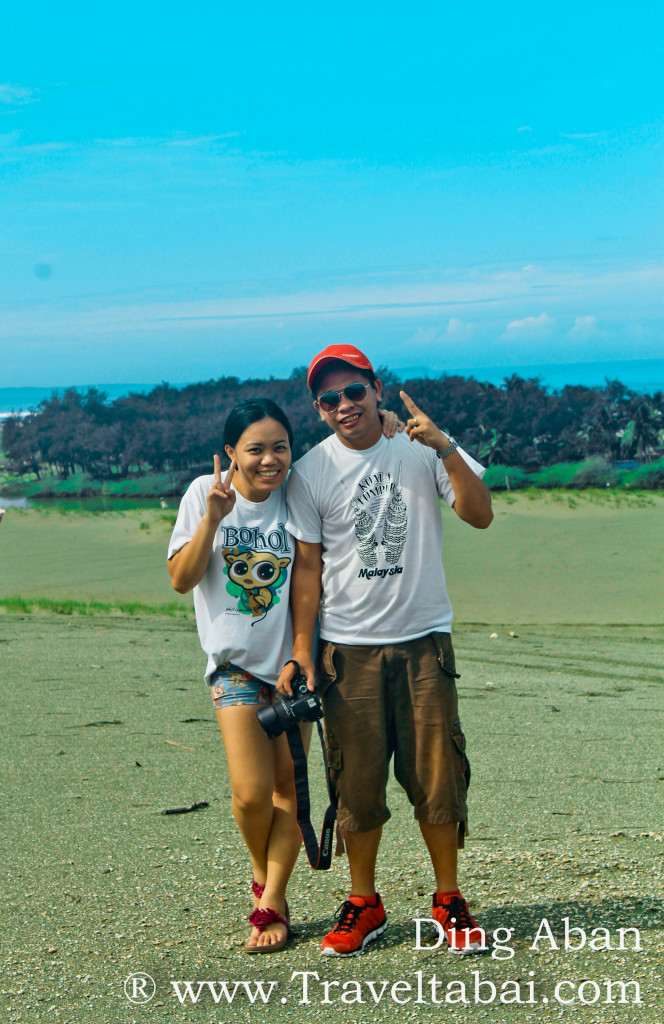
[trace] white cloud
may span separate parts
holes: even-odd
[[[545,311],[538,316],[530,316],[523,319],[511,321],[508,325],[503,337],[518,336],[539,336],[549,331],[556,323]]]
[[[166,145],[177,147],[188,147],[207,144],[227,139],[237,138],[245,133],[241,131],[231,131],[223,133],[211,135],[186,137],[187,136],[178,136],[166,142]]]
[[[137,331],[156,333],[167,331],[187,336],[194,330],[218,331],[220,326],[273,320],[284,323],[294,319],[339,322],[420,319],[423,333],[415,339],[425,345],[455,338],[478,338],[488,322],[495,337],[507,319],[534,307],[546,289],[546,302],[553,311],[511,320],[501,337],[509,342],[527,342],[553,336],[558,323],[567,321],[563,337],[593,329],[592,318],[579,317],[570,329],[567,308],[632,304],[637,293],[648,306],[650,316],[659,316],[664,292],[664,266],[655,264],[612,268],[576,268],[572,266],[449,268],[436,279],[423,281],[395,275],[374,276],[286,291],[269,290],[248,295],[242,287],[224,297],[181,298],[176,295],[162,301],[146,299],[139,293],[66,300],[53,307],[24,308],[20,303],[0,305],[0,337],[30,335],[48,337],[105,336]]]
[[[597,328],[597,316],[577,316],[574,323],[574,326],[570,332],[570,336],[577,338],[582,335],[594,334]]]
[[[16,85],[9,83],[0,83],[0,103],[16,106],[23,105],[36,101],[38,97],[38,90],[24,86]]]
[[[569,332],[569,337],[580,340],[586,340],[593,337],[601,336],[603,332],[599,330],[596,316],[588,316],[576,317],[574,325]]]
[[[474,332],[474,324],[470,322],[466,322],[458,318],[450,318],[446,331],[446,337],[455,341],[462,341],[469,337]]]
[[[138,149],[154,147],[190,147],[239,137],[244,133],[240,131],[228,131],[230,132],[201,136],[188,136],[183,133],[178,133],[172,136],[135,136],[111,138],[95,138],[93,145],[105,149]]]
[[[433,347],[449,341],[458,343],[464,341],[474,332],[475,325],[459,318],[451,317],[444,327],[438,323],[420,327],[407,339],[407,345],[422,349]]]

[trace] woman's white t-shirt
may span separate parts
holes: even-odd
[[[208,658],[205,676],[207,683],[220,663],[230,662],[270,684],[275,686],[281,666],[292,656],[292,629],[289,605],[289,593],[294,553],[292,536],[286,528],[287,516],[285,484],[261,502],[255,504],[237,493],[234,509],[221,521],[216,532],[206,573],[193,592],[197,625],[201,645]],[[214,475],[196,478],[184,494],[168,549],[169,558],[192,539],[207,508],[206,497],[214,482]]]

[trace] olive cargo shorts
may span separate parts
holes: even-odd
[[[433,633],[415,640],[389,645],[348,645],[322,641],[319,659],[319,687],[325,715],[326,745],[331,779],[338,795],[338,824],[349,832],[366,832],[383,825],[391,816],[385,800],[390,760],[394,755],[394,774],[410,800],[417,820],[432,824],[461,823],[458,845],[463,846],[467,820],[466,789],[471,775],[458,713],[455,662],[450,633]]]

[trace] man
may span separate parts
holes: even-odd
[[[432,917],[441,924],[452,952],[478,952],[485,948],[484,932],[476,925],[456,884],[457,851],[466,834],[466,788],[470,773],[457,708],[454,656],[450,636],[452,614],[441,560],[442,530],[440,496],[464,521],[477,528],[486,528],[492,520],[490,493],[480,478],[484,472],[401,391],[401,396],[410,413],[405,432],[388,441],[382,435],[378,409],[382,388],[367,357],[352,345],[329,346],[312,360],[307,377],[316,409],[334,433],[295,464],[288,484],[289,529],[298,541],[291,590],[294,636],[293,654],[314,689],[313,634],[320,606],[319,688],[324,705],[328,764],[338,798],[338,820],[347,847],[352,889],[321,949],[327,955],[354,956],[388,927],[382,901],[375,887],[375,868],[382,827],[391,815],[384,800],[390,759],[394,756],[394,775],[406,791],[430,855],[436,880]],[[282,670],[278,688],[289,694],[294,667],[289,664]]]

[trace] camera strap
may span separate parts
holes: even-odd
[[[331,784],[324,738],[321,723],[317,720],[316,725],[322,749],[327,786],[330,802],[325,813],[319,843],[317,839],[310,818],[311,811],[307,764],[307,760],[298,726],[285,730],[293,762],[298,826],[301,832],[308,860],[313,870],[322,870],[329,869],[331,862],[333,839],[336,817],[337,799]]]

